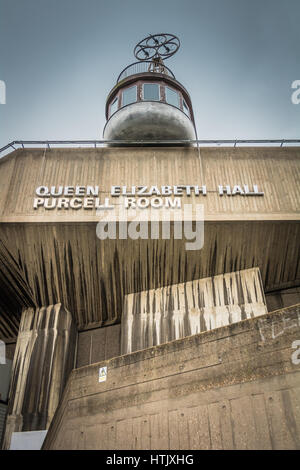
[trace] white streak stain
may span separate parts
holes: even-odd
[[[188,282],[145,291],[139,294],[141,301],[141,312],[134,311],[134,300],[137,294],[131,294],[127,296],[127,309],[124,313],[124,320],[127,326],[127,353],[132,352],[132,339],[138,332],[132,331],[134,316],[138,315],[140,342],[142,348],[146,348],[155,344],[159,344],[184,337],[190,334],[194,335],[201,332],[201,315],[204,323],[203,329],[206,331],[238,322],[242,320],[243,310],[247,319],[267,313],[264,297],[261,287],[259,270],[255,268],[241,271]],[[149,300],[149,306],[147,302],[147,296]]]

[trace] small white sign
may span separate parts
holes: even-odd
[[[107,375],[107,367],[102,367],[100,368],[99,369],[99,382],[103,382],[106,381]]]

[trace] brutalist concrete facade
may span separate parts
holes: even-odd
[[[192,148],[118,147],[95,149],[19,149],[0,160],[0,260],[0,337],[12,359],[16,348],[9,400],[5,447],[9,449],[11,432],[49,430],[44,448],[237,448],[299,448],[299,305],[300,276],[299,253],[299,148],[216,148],[200,149]],[[182,203],[203,204],[205,216],[203,249],[195,252],[185,250],[185,240],[170,239],[124,240],[100,240],[96,234],[98,220],[95,209],[33,209],[37,186],[99,186],[102,199],[110,196],[112,185],[137,186],[143,181],[146,185],[206,185],[207,195],[181,196]],[[144,338],[137,348],[148,348],[122,356],[121,341],[126,299],[133,299],[135,308],[130,311],[138,316],[134,336]],[[218,184],[258,186],[263,196],[219,195]],[[163,344],[156,346],[157,333],[148,341],[152,326],[147,313],[156,321],[174,323],[174,335],[162,337]],[[34,331],[20,329],[29,311],[33,322],[40,320],[38,347],[34,347]],[[159,291],[170,295],[169,308],[158,307]],[[258,283],[240,275],[244,271],[260,273]],[[106,381],[99,382],[100,367],[108,367]],[[207,306],[216,317],[215,322],[205,320]],[[179,337],[175,326],[182,318],[184,327]],[[68,327],[61,324],[63,312],[69,316]],[[52,362],[56,348],[64,352]],[[51,311],[56,308],[58,314],[50,321]],[[283,174],[289,184],[282,185]],[[74,366],[66,386],[67,376]]]
[[[14,360],[9,400],[5,400],[3,409],[8,411],[5,447],[10,448],[10,437],[13,432],[48,431],[44,448],[144,448],[273,448],[299,448],[299,302],[300,269],[299,260],[299,148],[223,148],[112,147],[95,149],[18,149],[0,160],[0,286],[0,339],[6,343],[6,355]],[[147,186],[206,185],[207,194],[181,196],[182,204],[204,204],[204,246],[198,251],[186,251],[185,240],[174,239],[120,240],[100,240],[96,234],[98,219],[95,209],[35,209],[33,205],[37,186],[54,187],[98,186],[102,200],[111,197],[111,186],[137,186],[143,181]],[[219,194],[218,185],[257,185],[264,195],[254,196]],[[136,316],[135,328],[131,328],[136,348],[129,350],[121,349],[122,337],[126,337],[125,319],[129,313]],[[158,329],[169,323],[172,327],[157,346]],[[107,366],[106,382],[99,382],[99,370]],[[40,328],[22,328],[27,317]],[[115,205],[121,205],[121,198],[110,198]],[[158,300],[169,295],[167,303]],[[68,318],[67,325],[62,321],[65,314]],[[134,308],[128,309],[128,298]]]

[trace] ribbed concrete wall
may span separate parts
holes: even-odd
[[[170,341],[206,331],[267,313],[266,306],[259,269],[255,268],[221,275],[137,293],[125,296],[121,325],[122,335],[121,350],[122,354],[126,354]]]
[[[5,245],[0,244],[0,282],[2,293],[0,300],[0,338],[17,335],[21,305],[43,305],[61,303],[74,315],[78,328],[106,326],[120,321],[122,312],[124,295],[132,293],[259,266],[265,290],[291,287],[300,284],[299,242],[300,236],[300,222],[261,221],[220,223],[205,222],[204,248],[196,252],[185,250],[185,240],[100,240],[96,236],[96,224],[5,224],[0,224],[0,237]]]
[[[48,428],[60,399],[69,374],[74,366],[77,332],[71,314],[59,304],[37,309],[28,309],[23,312],[20,327],[13,363],[9,397],[9,404],[4,444],[4,448],[9,448],[12,432],[43,430]]]
[[[71,374],[62,400],[46,437],[44,449],[300,449],[300,365],[295,359],[300,357],[300,349],[296,350],[294,342],[300,338],[300,305],[172,342],[75,370]],[[98,375],[101,366],[107,366],[107,381],[98,383]]]

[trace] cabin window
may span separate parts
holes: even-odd
[[[160,100],[160,96],[159,85],[157,84],[151,84],[153,83],[145,84],[143,86],[143,99],[145,100],[154,101],[158,101]]]
[[[118,97],[115,97],[115,98],[112,102],[110,106],[110,116],[116,112],[118,108]]]
[[[177,107],[178,108],[180,108],[180,104],[179,95],[176,91],[168,87],[166,87],[165,90],[166,97],[166,101],[167,103]]]
[[[128,105],[137,101],[137,86],[133,86],[124,90],[122,94],[122,106]]]

